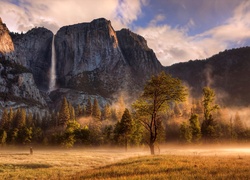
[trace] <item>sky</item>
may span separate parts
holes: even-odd
[[[153,49],[158,59],[165,67],[176,63],[199,59],[205,59],[226,49],[236,48],[250,45],[250,0],[0,0],[0,16],[11,32],[25,32],[35,27],[44,27],[51,30],[56,33],[59,28],[63,26],[84,22],[90,22],[94,19],[103,17],[110,21],[115,30],[119,30],[123,28],[128,28],[132,31],[144,37],[147,41],[149,47]]]

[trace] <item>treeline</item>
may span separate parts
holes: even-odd
[[[0,123],[0,144],[3,145],[9,144],[14,145],[37,144],[42,145],[60,145],[66,147],[71,147],[75,145],[100,146],[98,145],[123,145],[125,144],[138,145],[142,142],[141,131],[141,127],[138,121],[137,122],[133,120],[128,109],[125,109],[125,104],[122,97],[120,97],[117,103],[116,108],[111,106],[110,104],[106,104],[102,110],[101,109],[97,100],[88,99],[86,105],[78,105],[77,107],[73,107],[69,101],[65,98],[63,98],[60,110],[57,112],[47,113],[41,118],[38,112],[33,114],[21,108],[14,111],[11,109],[4,109]]]
[[[138,146],[144,144],[148,144],[151,136],[154,138],[155,142],[169,142],[171,141],[185,143],[196,143],[229,141],[233,142],[240,141],[246,142],[250,141],[250,129],[241,118],[241,115],[237,111],[233,116],[229,116],[224,108],[219,107],[215,102],[216,96],[215,92],[209,87],[203,87],[202,99],[193,99],[191,103],[187,102],[179,103],[172,101],[162,108],[155,117],[154,121],[152,121],[152,107],[148,99],[141,100],[126,108],[122,95],[114,107],[107,103],[101,110],[97,99],[88,99],[86,104],[73,107],[67,99],[63,98],[59,111],[50,113],[46,112],[42,118],[38,112],[33,114],[21,108],[14,111],[12,108],[4,109],[0,123],[0,145],[13,144],[29,144],[58,145],[66,147],[79,146],[91,146],[110,145],[123,146],[127,149],[128,146]],[[158,82],[162,82],[160,76],[166,78],[164,74],[159,76]],[[151,96],[153,93],[147,93]],[[163,100],[165,96],[163,93]],[[156,132],[153,136],[151,135]]]

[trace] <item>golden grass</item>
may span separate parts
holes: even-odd
[[[250,156],[240,158],[236,156],[202,156],[196,155],[192,156],[170,155],[159,155],[155,156],[148,156],[135,158],[131,158],[127,159],[115,164],[102,167],[97,169],[85,171],[81,173],[76,175],[73,179],[110,179],[108,180],[117,179],[127,179],[132,180],[143,179],[147,180],[166,179],[207,179],[233,179],[231,180],[240,179],[250,179]]]
[[[29,156],[29,148],[21,149],[0,149],[0,179],[12,179],[16,180],[29,179],[45,180],[58,179],[76,179],[139,179],[225,179],[250,179],[250,147],[236,148],[228,148],[188,147],[184,146],[174,147],[169,147],[161,150],[161,155],[150,156],[148,148],[143,151],[138,150],[126,152],[116,149],[71,149],[73,150],[39,149],[33,148],[34,154]]]
[[[46,179],[48,180],[53,179],[67,179],[72,176],[73,176],[78,172],[88,169],[91,169],[109,164],[119,161],[119,160],[133,156],[137,156],[142,152],[134,153],[136,152],[126,153],[124,151],[116,150],[103,150],[93,149],[85,150],[81,149],[65,150],[57,150],[53,149],[47,150],[38,150],[34,149],[33,155],[29,155],[29,148],[22,150],[14,149],[16,150],[0,150],[0,180],[4,179],[8,180],[11,179],[15,180],[26,179],[39,179],[37,180]]]

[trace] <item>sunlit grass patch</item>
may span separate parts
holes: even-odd
[[[161,155],[159,156],[147,156],[127,159],[115,164],[92,170],[85,171],[75,177],[75,179],[250,179],[250,166],[249,168],[250,157],[246,157],[241,159],[235,156],[227,156],[229,157],[221,156],[191,156]]]

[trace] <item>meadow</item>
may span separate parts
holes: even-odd
[[[122,149],[66,149],[34,149],[34,154],[30,156],[28,148],[22,148],[22,150],[14,148],[10,149],[0,149],[0,179],[71,179],[160,179],[250,179],[250,149],[247,147],[240,148],[234,147],[196,147],[180,146],[176,147],[172,146],[163,148],[154,156],[149,155],[149,149],[138,149],[134,150],[130,149],[127,153]]]

